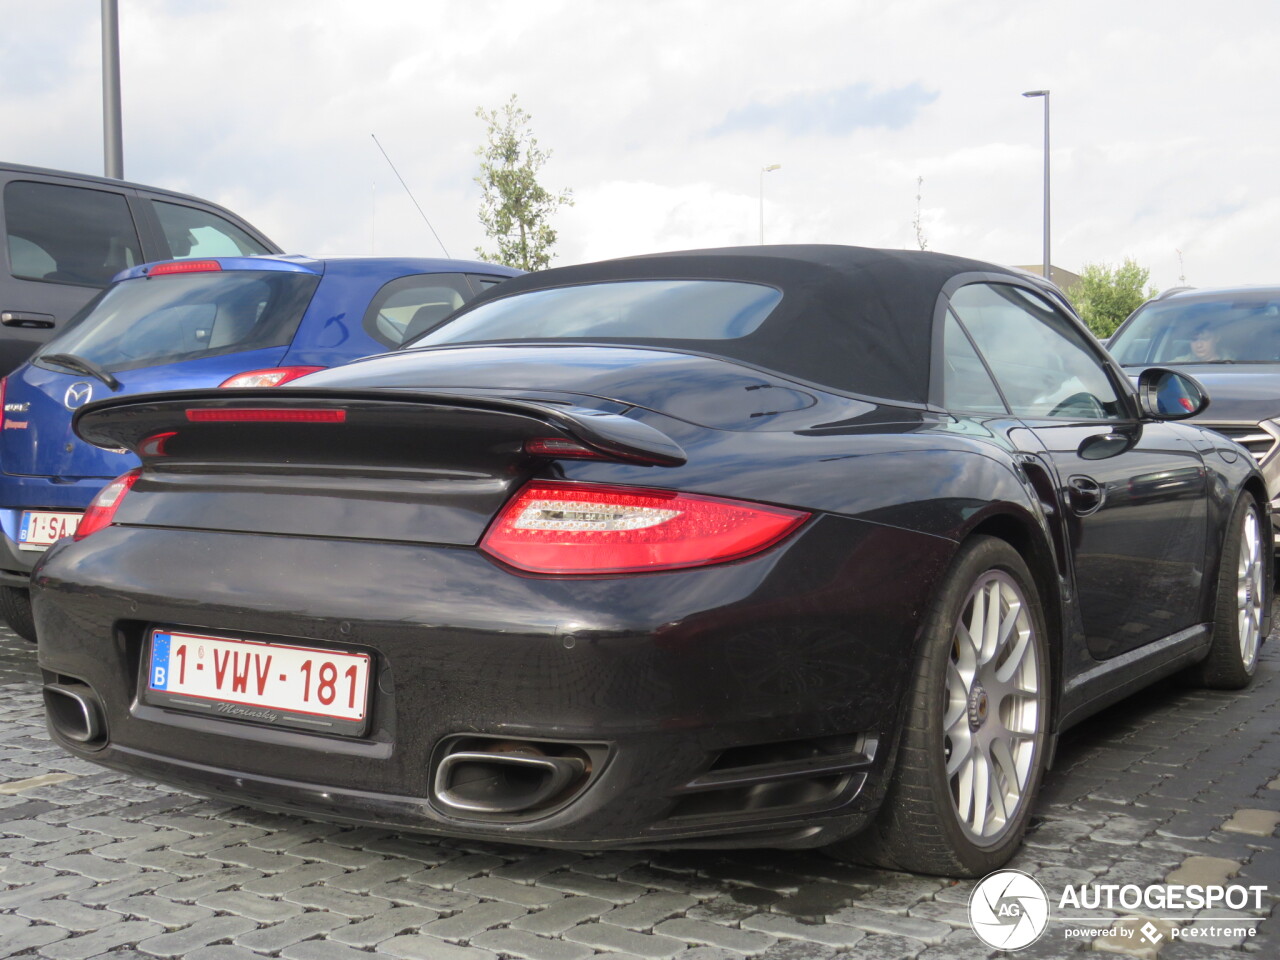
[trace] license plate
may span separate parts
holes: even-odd
[[[44,550],[57,540],[74,534],[82,517],[82,513],[35,511],[24,511],[21,518],[18,540],[19,548],[25,550]]]
[[[159,630],[151,633],[145,692],[146,701],[216,716],[347,735],[360,735],[366,727],[371,657],[360,653]]]

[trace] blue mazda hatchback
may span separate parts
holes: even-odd
[[[74,411],[88,402],[115,395],[204,387],[272,387],[315,371],[388,350],[430,328],[480,292],[521,271],[479,262],[405,258],[308,258],[297,256],[252,256],[170,261],[140,265],[125,271],[22,366],[0,382],[3,410],[0,450],[0,613],[18,635],[35,639],[27,588],[30,569],[48,545],[75,532],[84,509],[106,482],[138,464],[132,453],[102,449],[79,440],[70,427]]]

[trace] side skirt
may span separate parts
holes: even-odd
[[[1211,642],[1212,625],[1204,622],[1111,659],[1100,662],[1070,679],[1063,688],[1057,730],[1062,731],[1137,691],[1198,661],[1207,653]]]

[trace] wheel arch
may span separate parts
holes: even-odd
[[[1264,521],[1264,530],[1267,522],[1271,517],[1270,498],[1264,480],[1259,476],[1254,475],[1248,478],[1243,485],[1243,491],[1253,495],[1263,515],[1261,519]]]
[[[921,648],[915,656],[910,694],[902,698],[902,717],[895,732],[892,758],[885,773],[886,795],[869,829],[852,841],[858,862],[948,876],[981,876],[1004,864],[1021,839],[1041,778],[1051,761],[1056,741],[1056,695],[1052,678],[1058,646],[1049,623],[1061,620],[1052,598],[1059,596],[1050,547],[1042,543],[1046,533],[1034,515],[1018,511],[1018,505],[1005,503],[975,518],[959,538],[928,619]],[[954,838],[963,836],[963,812],[957,817],[942,760],[941,702],[933,695],[946,683],[944,663],[951,652],[953,615],[962,615],[978,577],[995,568],[1013,569],[1024,568],[1041,597],[1044,624],[1043,645],[1048,651],[1049,697],[1043,699],[1043,754],[1025,786],[1016,812],[1022,824],[1009,834],[996,834],[990,845],[964,849]],[[1010,550],[1022,561],[1015,565]]]
[[[1254,475],[1249,477],[1243,485],[1244,492],[1248,493],[1254,497],[1262,514],[1261,520],[1263,521],[1264,532],[1270,533],[1269,525],[1271,510],[1270,499],[1265,482],[1262,477]]]

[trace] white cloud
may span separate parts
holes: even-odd
[[[245,214],[290,248],[305,253],[439,253],[439,248],[369,136],[376,133],[454,256],[468,256],[483,239],[476,218],[475,151],[484,131],[473,111],[518,94],[543,145],[555,152],[542,177],[547,187],[573,187],[579,204],[559,217],[560,264],[609,255],[757,240],[760,165],[783,163],[765,182],[768,239],[914,247],[916,177],[924,176],[922,216],[931,249],[1006,262],[1039,261],[1042,101],[1021,99],[1023,89],[1052,89],[1054,261],[1067,269],[1134,256],[1151,267],[1159,287],[1178,282],[1177,248],[1194,283],[1279,282],[1269,241],[1280,228],[1278,195],[1280,77],[1272,64],[1280,42],[1280,8],[1271,0],[1236,0],[1210,7],[1190,0],[1012,4],[987,0],[813,0],[789,6],[763,0],[662,0],[636,5],[565,0],[365,0],[121,0],[126,172],[131,178],[205,195]],[[97,172],[101,168],[98,9],[92,0],[12,1],[1,37],[0,120],[8,160]],[[815,103],[852,89],[938,93],[931,103],[919,98],[908,125],[789,132],[781,122],[714,132],[755,105]]]
[[[561,234],[574,237],[584,260],[591,260],[689,248],[746,244],[758,242],[759,207],[757,197],[727,191],[707,182],[668,186],[651,182],[613,181],[593,186],[577,195],[575,207],[561,216]],[[775,214],[775,207],[770,205],[767,213]]]

